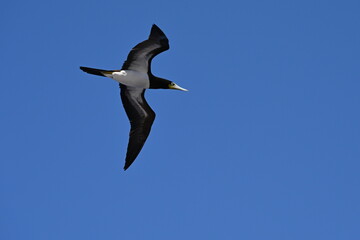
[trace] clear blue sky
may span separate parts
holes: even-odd
[[[152,239],[161,240],[208,239],[345,240],[360,240],[360,162],[360,1],[283,0],[273,1],[144,1],[69,1],[36,1],[4,1],[0,10],[1,85],[0,90],[1,117],[0,122],[0,240],[85,240]],[[191,91],[149,90],[145,96],[157,115],[150,137],[136,161],[126,172],[122,170],[128,138],[129,124],[120,101],[118,85],[110,79],[87,75],[79,70],[80,65],[109,69],[119,69],[133,45],[147,38],[153,22],[163,29],[170,40],[170,49],[153,60],[153,71],[156,75],[170,79]]]

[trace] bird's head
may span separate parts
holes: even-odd
[[[168,89],[172,89],[184,91],[188,91],[188,90],[179,86],[175,83],[174,82],[170,82],[168,85]]]
[[[175,83],[166,79],[156,77],[152,77],[150,80],[150,89],[172,89],[184,91],[188,91],[188,90],[179,86]]]

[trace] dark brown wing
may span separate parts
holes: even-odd
[[[150,132],[153,123],[155,118],[155,113],[150,107],[146,101],[144,95],[145,89],[129,87],[122,84],[120,84],[121,92],[120,94],[124,108],[129,119],[131,126],[128,145],[124,169],[125,170],[132,164],[140,152]]]
[[[148,39],[138,44],[132,49],[128,55],[127,59],[124,63],[122,67],[123,70],[134,70],[142,72],[151,73],[151,61],[154,57],[160,53],[169,49],[169,42],[167,38],[160,28],[154,24],[151,29],[151,32]]]

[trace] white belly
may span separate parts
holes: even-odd
[[[110,75],[107,77],[109,77],[120,83],[125,84],[123,85],[139,88],[146,88],[146,89],[150,87],[149,77],[148,77],[147,73],[140,72],[132,70],[122,70],[119,72],[114,72]]]

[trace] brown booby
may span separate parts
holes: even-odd
[[[125,171],[132,164],[140,152],[149,134],[155,118],[155,113],[148,104],[144,96],[145,89],[173,89],[187,91],[186,89],[182,88],[173,82],[166,79],[154,76],[151,71],[151,61],[156,55],[169,49],[169,43],[168,39],[160,28],[154,24],[151,29],[148,39],[136,45],[129,53],[127,59],[120,70],[106,70],[84,67],[79,68],[87,73],[111,78],[119,83],[120,87],[120,94],[122,103],[131,125],[124,169]]]

